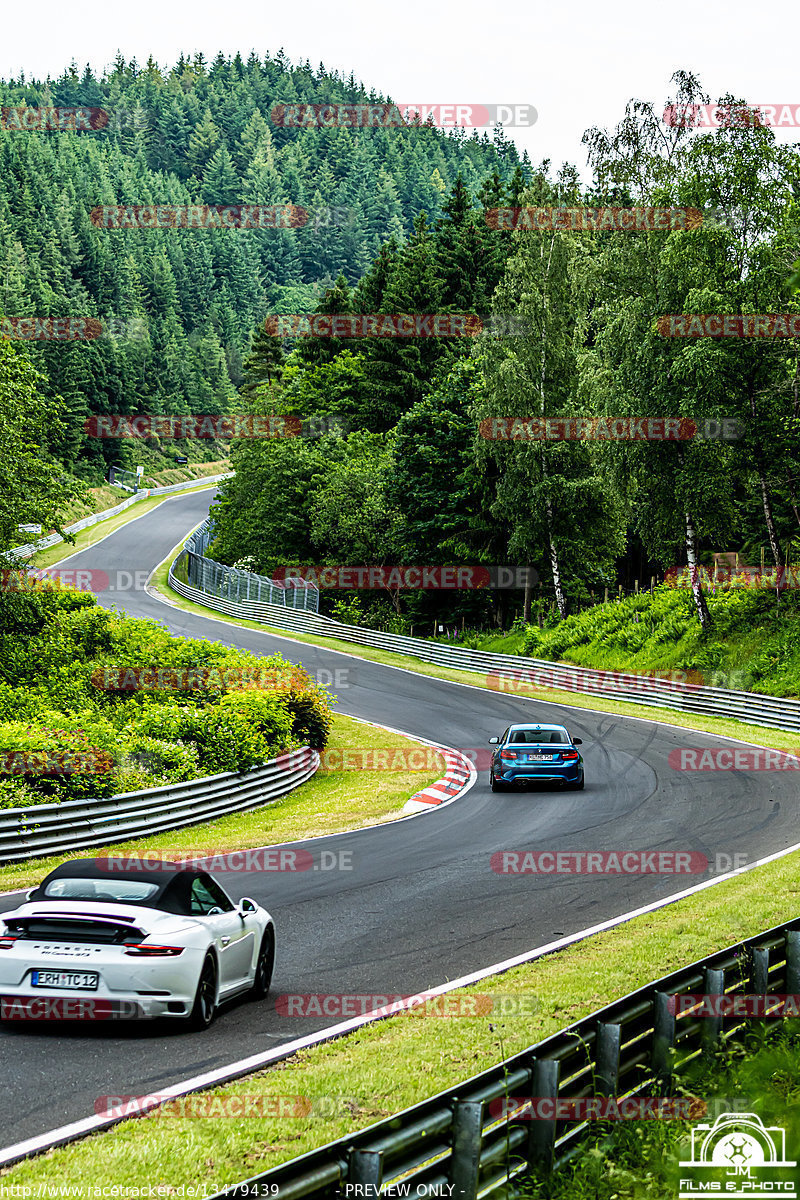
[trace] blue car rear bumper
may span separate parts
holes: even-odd
[[[583,774],[583,765],[579,763],[561,764],[544,764],[540,766],[533,764],[521,764],[495,770],[495,778],[506,783],[545,781],[578,782]]]

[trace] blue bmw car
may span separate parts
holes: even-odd
[[[571,738],[565,727],[558,725],[540,725],[516,724],[510,726],[500,738],[494,737],[488,741],[497,747],[493,752],[490,770],[490,784],[493,792],[505,791],[513,784],[525,782],[548,781],[559,782],[568,789],[584,790],[584,774],[583,759],[576,747],[582,744],[581,738]]]

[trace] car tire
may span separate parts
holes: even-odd
[[[583,776],[578,782],[567,785],[569,790],[584,790],[585,784],[585,780]]]
[[[275,938],[273,930],[270,926],[264,933],[259,951],[255,972],[254,980],[250,995],[253,1000],[260,1000],[266,998],[270,989],[274,967],[275,955]]]
[[[505,783],[495,779],[494,775],[490,773],[490,784],[492,792],[496,793],[499,792],[505,792],[507,789]]]
[[[204,1031],[211,1025],[216,1014],[217,972],[216,962],[212,954],[208,954],[203,964],[192,1009],[186,1021],[188,1028],[194,1031]]]

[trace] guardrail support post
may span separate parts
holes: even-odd
[[[722,1026],[723,1020],[721,1016],[700,1017],[703,1022],[701,1038],[704,1054],[710,1054],[721,1040]],[[704,972],[704,993],[708,996],[720,996],[724,993],[725,979],[724,970],[711,968],[706,968]]]
[[[452,1154],[449,1181],[452,1186],[451,1196],[456,1200],[475,1200],[477,1195],[483,1119],[483,1102],[478,1102],[454,1100]]]
[[[800,994],[800,930],[788,930],[786,936],[786,953],[785,992],[791,995]]]
[[[654,996],[654,1026],[652,1064],[655,1072],[662,1082],[668,1082],[671,1075],[671,1052],[675,1042],[675,1015],[670,1009],[671,997],[666,993],[655,991]]]
[[[612,1096],[616,1095],[618,1083],[621,1037],[621,1026],[617,1024],[609,1024],[599,1023],[597,1028],[595,1093],[599,1096]]]
[[[537,1119],[535,1112],[530,1122],[530,1132],[528,1142],[528,1160],[529,1164],[547,1172],[551,1171],[553,1167],[556,1126],[555,1118],[551,1120]],[[535,1104],[538,1099],[558,1099],[560,1064],[559,1060],[534,1059],[533,1064],[532,1097]]]
[[[768,990],[769,951],[764,947],[752,947],[751,951],[752,961],[752,972],[751,985],[753,993],[764,996]]]
[[[379,1151],[360,1150],[351,1147],[348,1157],[347,1184],[363,1185],[368,1189],[359,1194],[377,1197],[382,1182],[383,1152]]]

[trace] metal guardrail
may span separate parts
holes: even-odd
[[[470,1200],[507,1186],[508,1181],[534,1173],[547,1173],[575,1153],[591,1125],[582,1119],[531,1118],[531,1100],[579,1099],[600,1096],[622,1098],[669,1093],[671,1079],[678,1070],[754,1026],[752,1019],[697,1016],[697,1008],[675,1015],[669,997],[677,995],[796,995],[800,987],[800,917],[648,984],[482,1073],[400,1113],[223,1190],[209,1200],[250,1200],[255,1195],[287,1200],[338,1200],[344,1195],[374,1197],[403,1181],[405,1196],[443,1195]]]
[[[228,772],[209,777],[101,799],[79,800],[0,810],[0,865],[182,828],[234,812],[246,811],[279,799],[309,779],[319,767],[320,759],[316,751],[303,747],[245,772]]]
[[[230,477],[231,472],[218,475],[201,477],[172,485],[141,490],[115,506],[84,518],[65,527],[67,532],[74,533],[90,527],[124,511],[132,505],[142,500],[153,496],[172,493],[200,486],[205,483],[214,483]],[[15,547],[9,554],[23,558],[57,544],[63,540],[57,532],[27,545]]]
[[[183,545],[189,585],[198,588],[204,595],[241,606],[251,603],[290,608],[317,613],[319,605],[319,592],[313,585],[304,583],[279,583],[265,576],[221,564],[205,556],[205,552],[213,537],[213,522],[207,521],[192,533]]]
[[[555,689],[682,711],[737,719],[756,725],[800,732],[800,701],[781,698],[750,692],[693,684],[653,676],[603,671],[520,656],[483,652],[401,635],[384,633],[341,623],[316,613],[296,612],[274,605],[249,601],[231,602],[228,598],[213,596],[176,578],[175,570],[182,558],[179,554],[169,571],[169,585],[185,598],[232,616],[243,617],[275,627],[401,653],[436,665],[485,674],[487,685],[498,692],[522,694],[520,684],[530,684],[535,688]]]

